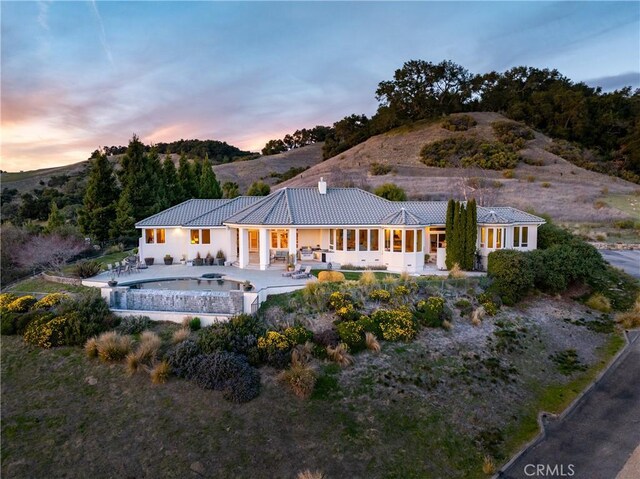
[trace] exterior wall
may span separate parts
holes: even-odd
[[[206,258],[207,254],[211,254],[215,258],[217,251],[222,250],[225,254],[225,258],[229,257],[230,248],[229,239],[227,228],[213,228],[208,230],[210,231],[210,244],[191,244],[190,238],[191,230],[187,230],[185,235],[187,244],[187,259],[192,260],[197,257],[197,254],[200,253],[201,258]],[[199,240],[202,241],[202,236]]]
[[[514,225],[482,225],[482,227],[490,228],[497,227],[505,227],[505,241],[501,248],[495,248],[481,247],[481,227],[478,228],[478,239],[477,246],[480,253],[483,267],[486,270],[488,263],[488,255],[492,252],[501,249],[515,249],[519,251],[529,251],[537,249],[537,236],[538,224],[516,224]],[[514,227],[524,227],[528,227],[528,245],[525,247],[514,247]]]
[[[164,256],[168,254],[174,258],[174,262],[178,262],[184,254],[188,253],[187,247],[188,245],[188,231],[178,227],[176,228],[165,228],[165,243],[159,243],[147,244],[145,241],[145,232],[143,229],[139,244],[139,255],[141,259],[148,258],[154,258],[155,263],[162,264]]]
[[[310,247],[314,248],[318,246],[322,247],[322,230],[318,229],[303,229],[297,228],[297,237],[298,249],[304,247]],[[327,243],[328,241],[328,232],[327,234]]]

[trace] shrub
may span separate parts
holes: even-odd
[[[481,306],[476,309],[473,312],[471,321],[474,326],[480,326],[481,323],[483,318],[486,313],[484,306]]]
[[[611,303],[608,298],[607,298],[601,293],[595,293],[589,297],[585,303],[589,308],[605,313],[609,313],[611,310]]]
[[[204,389],[222,390],[225,398],[235,402],[246,402],[256,397],[259,393],[260,380],[259,373],[249,365],[245,357],[230,352],[218,352],[203,357],[199,362],[196,372],[192,379],[196,384]]]
[[[74,265],[72,270],[74,274],[81,278],[87,278],[92,277],[100,273],[102,267],[101,263],[95,260],[85,260],[79,262]]]
[[[293,392],[299,398],[305,399],[310,397],[314,389],[317,378],[316,372],[309,366],[301,364],[297,364],[292,366],[281,374],[281,379]]]
[[[340,343],[336,347],[327,346],[326,351],[327,351],[327,355],[331,361],[335,362],[341,366],[341,367],[345,367],[353,364],[353,357],[349,354],[347,345]]]
[[[336,310],[336,315],[340,317],[343,321],[355,321],[360,318],[360,314],[355,308],[353,304],[349,303],[344,306]]]
[[[417,333],[416,325],[410,311],[406,308],[392,309],[394,310],[380,309],[374,312],[371,316],[372,320],[379,324],[383,339],[389,341],[408,341],[414,338]]]
[[[378,289],[371,291],[368,296],[370,300],[375,301],[386,303],[390,301],[391,298],[391,294],[387,291],[383,289]]]
[[[531,263],[525,253],[514,250],[499,250],[490,253],[488,257],[488,266],[487,270],[488,274],[493,280],[491,287],[501,298],[504,303],[508,305],[514,305],[524,297],[534,286],[534,275]]]
[[[300,344],[295,347],[291,352],[291,365],[301,365],[308,364],[312,358],[314,350],[314,344],[308,340],[305,344]]]
[[[28,311],[37,301],[36,297],[29,295],[25,295],[17,298],[6,306],[6,309],[10,312],[23,313]]]
[[[283,332],[284,336],[289,340],[289,342],[292,346],[304,344],[309,341],[313,340],[313,334],[314,333],[302,326],[287,327]]]
[[[547,182],[542,182],[541,185],[541,187],[545,188],[549,188],[551,187],[551,183]]]
[[[583,371],[587,369],[587,366],[581,362],[575,349],[567,349],[550,355],[550,359],[554,362],[559,372],[564,375],[570,375],[575,372],[579,371]]]
[[[613,223],[615,228],[620,229],[632,229],[636,228],[636,224],[633,220],[627,219],[625,220],[620,220],[616,221]]]
[[[407,197],[406,192],[400,187],[392,183],[386,183],[379,186],[374,190],[374,194],[378,196],[386,199],[390,201],[406,201]]]
[[[366,332],[365,335],[365,344],[367,349],[375,353],[376,353],[380,352],[381,348],[381,347],[379,343],[374,334],[370,332]]]
[[[170,372],[171,368],[167,361],[161,361],[154,366],[150,373],[150,376],[153,384],[164,384],[168,379]]]
[[[483,473],[487,475],[491,475],[495,474],[496,469],[496,465],[494,460],[492,457],[488,456],[484,456],[483,461],[482,469]]]
[[[14,301],[18,298],[18,296],[12,293],[4,293],[0,294],[0,308],[4,308]]]
[[[460,299],[455,303],[456,309],[457,307],[460,311],[460,315],[463,317],[473,311],[473,307],[470,301],[469,301],[465,299]]]
[[[388,165],[376,162],[373,162],[370,166],[370,170],[371,175],[378,176],[382,176],[387,174],[391,172],[392,171],[392,167]]]
[[[495,135],[502,143],[513,144],[519,148],[523,147],[525,141],[534,139],[534,134],[529,128],[521,124],[510,121],[494,121],[491,125]]]
[[[336,330],[332,329],[326,329],[314,334],[314,342],[317,344],[326,348],[328,346],[335,347],[339,342],[339,336]]]
[[[420,153],[421,161],[428,166],[443,167],[471,167],[475,166],[486,169],[500,170],[514,168],[518,162],[518,154],[503,143],[495,142],[483,142],[476,138],[454,137],[430,143],[424,146]]]
[[[422,300],[417,303],[415,307],[415,313],[416,318],[420,323],[430,327],[438,327],[442,326],[442,322],[446,319],[445,310],[445,301],[443,297],[439,296],[432,296],[426,300]]]
[[[285,335],[276,331],[268,331],[265,335],[258,338],[257,345],[257,349],[261,360],[274,367],[279,368],[285,367],[290,361],[290,356],[289,352],[293,345]]]
[[[114,331],[110,331],[101,334],[97,339],[97,348],[98,356],[102,361],[109,362],[119,361],[125,358],[127,354],[131,351],[132,342],[130,336],[124,336]]]
[[[633,308],[626,312],[620,313],[616,315],[616,320],[623,328],[627,329],[631,329],[640,327],[640,295],[638,295],[634,304]]]
[[[460,131],[466,131],[471,128],[477,125],[476,120],[472,117],[468,115],[462,114],[464,115],[457,115],[448,117],[443,121],[441,125],[444,129],[455,132]]]
[[[151,321],[149,317],[141,315],[136,316],[129,316],[122,319],[120,323],[116,329],[119,333],[133,335],[142,333],[144,330],[149,329],[151,325]]]
[[[172,342],[175,344],[182,342],[188,339],[190,335],[191,332],[189,328],[187,328],[183,327],[175,331],[174,332],[172,336]]]
[[[405,297],[411,294],[411,289],[408,287],[404,285],[398,285],[394,290],[394,295],[398,297]]]
[[[68,299],[70,297],[66,294],[62,293],[50,293],[38,301],[33,305],[32,309],[46,309],[50,308],[59,304],[64,300]]]
[[[200,330],[199,335],[198,342],[201,348],[204,353],[212,353],[218,351],[225,351],[234,352],[240,354],[248,354],[250,350],[256,347],[258,341],[258,337],[263,334],[264,328],[259,319],[249,315],[240,315],[232,317],[227,323],[219,322]]]
[[[197,331],[202,328],[201,327],[201,319],[198,317],[194,317],[189,320],[188,325],[189,329],[192,331]]]
[[[170,349],[167,355],[167,360],[172,369],[173,373],[180,377],[190,378],[195,372],[199,358],[203,357],[201,354],[202,352],[195,340],[188,339],[177,344]]]
[[[358,321],[346,321],[337,325],[337,332],[342,342],[347,345],[350,351],[355,352],[361,350],[365,347],[364,336],[364,329],[362,324]]]
[[[351,296],[347,293],[339,292],[339,291],[331,294],[329,298],[328,305],[331,309],[336,310],[345,306],[348,304],[352,304],[352,300]]]
[[[44,315],[30,323],[26,329],[23,338],[25,342],[42,348],[47,348],[64,345],[64,332],[68,317],[64,316],[58,317],[53,317],[49,315]]]
[[[321,282],[345,282],[345,277],[343,273],[338,271],[322,271],[318,273],[318,280]]]
[[[502,174],[503,178],[507,179],[511,179],[515,178],[515,174],[513,170],[509,169],[508,170],[504,170]]]
[[[98,344],[97,339],[98,338],[94,337],[87,340],[84,346],[84,350],[87,357],[92,358],[96,358],[98,355]]]
[[[134,352],[130,352],[125,356],[125,360],[126,368],[127,375],[131,376],[138,372],[138,371],[142,365],[138,354]]]
[[[489,300],[482,303],[482,306],[486,314],[490,316],[495,316],[497,313],[499,308],[497,304],[494,302]]]
[[[4,312],[0,314],[0,334],[5,335],[12,335],[16,334],[16,320],[17,314],[15,313]]]
[[[223,396],[226,400],[237,403],[245,403],[257,397],[260,391],[260,375],[257,370],[249,366],[249,368],[245,370],[243,374],[231,378],[227,383],[223,392]]]
[[[65,332],[65,344],[70,345],[82,345],[91,337],[113,328],[118,325],[119,319],[112,314],[106,302],[101,296],[99,291],[92,290],[82,294],[75,299],[69,298],[62,301],[55,309],[56,314],[62,316],[68,316],[69,318]]]
[[[526,178],[527,182],[531,183],[535,182],[536,178],[536,177],[532,175],[528,175]]]
[[[607,264],[603,269],[597,270],[587,281],[595,290],[600,292],[610,301],[612,309],[616,311],[625,311],[634,307],[634,300],[640,292],[640,284],[638,280],[625,272]]]
[[[48,315],[51,319],[54,315],[43,311],[36,310],[21,314],[17,313],[13,313],[3,312],[2,315],[14,315],[14,323],[17,335],[23,335],[29,324],[34,320],[39,318],[44,315]]]

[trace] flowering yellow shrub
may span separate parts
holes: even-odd
[[[318,280],[321,282],[341,282],[345,281],[345,277],[343,273],[336,271],[321,271],[318,275]]]
[[[405,296],[410,295],[411,291],[409,287],[402,285],[400,285],[395,288],[394,293],[397,296]]]
[[[417,333],[417,329],[411,313],[408,308],[400,308],[391,310],[380,309],[374,312],[371,317],[372,320],[378,323],[384,340],[393,341],[408,341],[414,338]]]
[[[385,302],[389,302],[391,298],[391,294],[387,291],[383,289],[374,289],[369,295],[369,299],[376,301]]]
[[[12,293],[3,293],[1,294],[0,295],[0,309],[1,307],[5,307],[7,306],[18,298],[18,296]]]
[[[31,307],[31,306],[37,302],[37,299],[33,296],[27,295],[19,297],[10,303],[9,303],[7,307],[8,311],[12,312],[23,313],[28,311]]]
[[[53,317],[50,315],[45,315],[31,322],[27,327],[24,334],[24,341],[28,343],[45,349],[50,347],[62,345],[64,342],[64,330],[68,320],[67,316]]]
[[[262,350],[273,351],[277,350],[282,351],[289,349],[292,345],[288,338],[283,334],[276,331],[268,331],[265,336],[258,338],[257,344],[258,348]]]
[[[63,293],[51,293],[41,299],[34,304],[33,309],[40,309],[49,308],[58,304],[68,297],[68,295]]]
[[[329,298],[329,307],[332,309],[336,310],[336,311],[345,306],[352,303],[352,300],[350,295],[338,291],[331,294]]]

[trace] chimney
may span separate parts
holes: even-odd
[[[327,191],[327,184],[324,180],[322,176],[320,180],[318,183],[318,189],[320,194],[325,195]]]

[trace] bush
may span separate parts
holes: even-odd
[[[0,294],[0,308],[4,308],[14,301],[18,298],[18,296],[12,293],[4,293]]]
[[[367,349],[375,353],[376,353],[380,352],[381,348],[380,344],[373,333],[369,332],[365,332],[365,344]]]
[[[405,297],[411,294],[411,289],[408,287],[404,285],[398,285],[394,290],[394,295],[397,297]]]
[[[84,346],[84,350],[87,357],[92,358],[96,358],[98,355],[98,344],[97,339],[98,338],[94,337],[87,340]]]
[[[116,329],[119,333],[133,335],[142,333],[145,330],[151,328],[151,321],[149,317],[141,315],[136,316],[131,316],[123,318],[120,323]]]
[[[246,402],[254,398],[259,394],[260,380],[259,373],[251,367],[243,356],[227,352],[220,352],[204,356],[200,361],[195,374],[192,379],[196,384],[204,389],[222,390],[226,399],[236,402]]]
[[[339,292],[339,291],[331,294],[329,298],[328,305],[330,309],[337,310],[349,304],[352,304],[352,297],[347,293]]]
[[[611,310],[611,303],[608,298],[607,298],[601,293],[595,293],[589,297],[585,303],[585,305],[592,309],[605,313],[609,313]]]
[[[10,312],[23,313],[28,311],[37,301],[36,297],[29,295],[25,295],[17,298],[6,306],[6,309]]]
[[[51,315],[44,315],[30,323],[26,329],[23,338],[25,342],[46,349],[52,347],[59,346],[64,344],[64,336],[66,324],[68,320],[67,316],[55,317]]]
[[[98,356],[102,361],[109,362],[114,362],[123,360],[131,350],[132,343],[130,337],[121,335],[115,331],[110,331],[101,334],[97,339],[97,350]]]
[[[414,338],[417,333],[417,328],[411,313],[407,308],[401,308],[392,310],[380,309],[374,312],[371,316],[372,320],[379,324],[382,335],[382,339],[389,341],[408,341]]]
[[[200,330],[198,341],[200,347],[205,354],[209,354],[218,351],[223,351],[234,352],[240,354],[248,354],[257,345],[258,337],[264,333],[264,327],[258,318],[245,314],[232,317],[228,322],[218,322]]]
[[[470,301],[469,301],[465,299],[459,299],[455,304],[456,308],[460,309],[460,313],[461,317],[465,317],[464,316],[469,314],[473,311],[473,307]]]
[[[293,346],[289,340],[284,334],[274,331],[268,331],[265,336],[258,338],[257,347],[261,360],[270,365],[277,368],[282,368],[287,366],[290,361],[290,356],[289,352]]]
[[[289,341],[292,346],[303,344],[313,339],[313,334],[314,333],[302,326],[287,327],[283,332],[284,335]]]
[[[186,340],[190,337],[191,332],[192,331],[188,328],[183,327],[179,329],[174,331],[172,337],[172,342],[175,344],[182,342]]]
[[[483,142],[476,138],[453,137],[426,144],[420,152],[421,161],[428,166],[443,167],[477,167],[496,170],[511,169],[517,165],[519,159],[517,153],[502,143],[496,142]]]
[[[407,197],[406,192],[400,187],[392,183],[386,183],[379,186],[374,190],[374,194],[390,201],[406,201]]]
[[[340,317],[343,321],[355,321],[359,319],[361,315],[355,308],[353,304],[349,303],[344,306],[336,310],[336,315]]]
[[[55,309],[55,313],[60,316],[68,316],[69,320],[65,332],[65,344],[70,345],[83,345],[89,338],[116,327],[119,323],[119,318],[113,315],[104,299],[101,297],[99,291],[93,290],[82,294],[76,299],[69,298],[62,301]]]
[[[81,278],[87,278],[92,277],[100,273],[102,268],[102,264],[98,261],[94,260],[86,260],[78,262],[74,265],[72,270],[74,274]]]
[[[38,301],[33,305],[32,309],[46,309],[50,308],[59,304],[70,297],[66,294],[62,293],[50,293]]]
[[[345,282],[345,277],[343,273],[338,271],[322,271],[318,273],[318,280],[321,282]]]
[[[327,355],[331,361],[335,362],[342,367],[346,367],[354,363],[353,358],[349,353],[348,346],[340,342],[336,347],[327,346],[326,351],[327,351]]]
[[[371,291],[368,296],[370,300],[375,301],[386,303],[390,301],[391,297],[391,293],[383,289],[378,289]]]
[[[455,132],[460,131],[466,131],[471,128],[477,125],[476,120],[472,117],[468,115],[462,114],[464,115],[457,115],[448,117],[443,121],[441,125],[444,129]]]
[[[625,272],[606,264],[606,267],[595,272],[589,283],[595,290],[603,294],[610,302],[612,309],[616,311],[626,311],[634,308],[634,300],[640,292],[640,284],[638,280]]]
[[[340,338],[343,343],[346,344],[351,352],[357,352],[365,348],[364,335],[364,329],[360,321],[346,321],[337,325],[337,331]]]
[[[175,345],[168,351],[167,360],[172,369],[173,373],[180,377],[189,378],[194,374],[197,367],[198,360],[194,361],[194,358],[199,358],[204,357],[200,354],[203,353],[197,343],[194,340],[188,339]]]
[[[616,315],[616,320],[623,328],[627,329],[631,329],[640,327],[640,295],[638,295],[635,302],[633,307],[627,311]]]
[[[168,379],[170,372],[170,365],[165,361],[161,361],[154,366],[150,373],[150,376],[153,384],[164,384]]]
[[[296,396],[305,399],[310,397],[314,389],[317,378],[316,372],[310,367],[306,365],[299,364],[293,366],[281,374],[281,379],[293,392]]]
[[[23,335],[26,329],[31,322],[39,318],[44,315],[49,315],[51,318],[55,316],[47,312],[35,310],[30,312],[21,314],[17,313],[2,313],[5,314],[14,314],[14,322],[16,333],[19,335]]]
[[[16,324],[17,313],[3,312],[5,313],[0,314],[0,334],[5,335],[12,335],[16,334]]]
[[[371,175],[378,176],[382,176],[387,174],[391,172],[392,171],[392,167],[388,165],[376,162],[375,162],[370,165],[370,171]]]
[[[188,325],[189,329],[192,331],[197,331],[202,328],[201,327],[201,319],[198,317],[194,317],[189,320]]]
[[[534,134],[529,128],[521,124],[509,121],[496,121],[491,124],[494,133],[499,140],[504,143],[511,144],[518,148],[522,148],[525,141],[534,139]]]
[[[534,287],[534,275],[531,263],[525,253],[514,250],[498,250],[490,253],[488,257],[488,276],[493,279],[492,290],[499,294],[504,304],[513,305],[522,299]]]
[[[415,307],[415,315],[418,322],[430,327],[441,327],[444,320],[447,319],[445,313],[445,301],[443,297],[439,296],[433,296],[425,300],[420,300]]]
[[[339,336],[336,330],[332,329],[326,329],[314,334],[314,342],[317,344],[326,348],[328,346],[335,347],[339,342]]]

